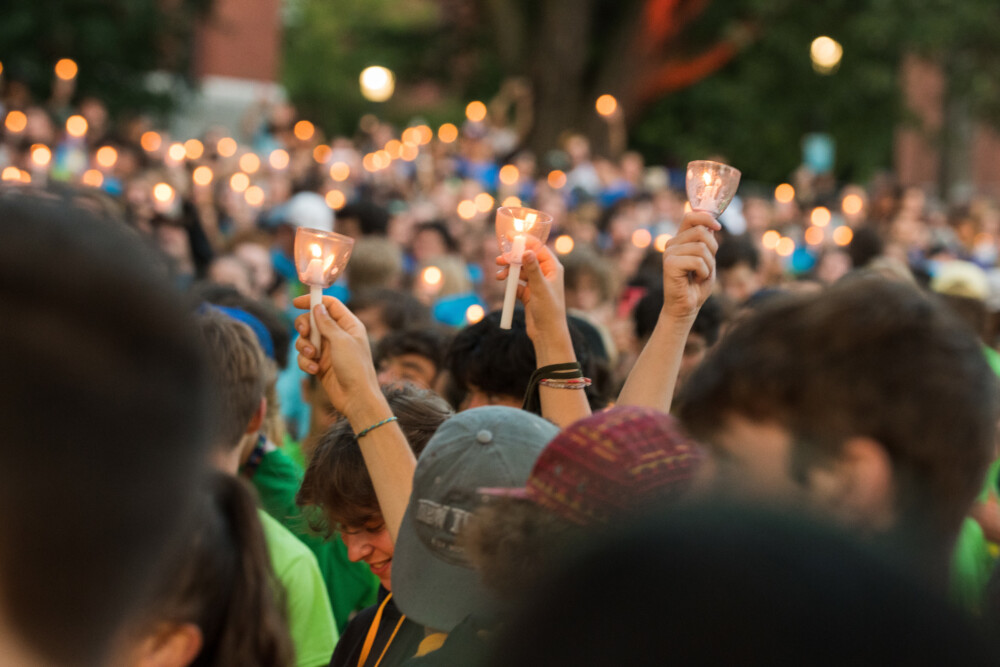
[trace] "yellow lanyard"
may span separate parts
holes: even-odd
[[[358,667],[363,667],[371,651],[380,625],[381,619],[384,609],[393,595],[390,592],[379,607],[367,634],[358,663]],[[402,615],[387,642],[374,667],[378,667],[406,617]]]

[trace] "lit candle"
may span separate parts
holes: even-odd
[[[510,269],[507,281],[505,296],[500,325],[500,329],[511,329],[512,320],[520,271],[526,244],[526,236],[525,232],[533,226],[538,214],[529,212],[524,219],[514,218],[513,222],[514,228],[518,232],[514,237],[509,259]]]
[[[323,263],[321,258],[322,250],[319,244],[314,243],[309,246],[313,257],[308,264],[304,276],[304,282],[310,285],[310,341],[318,351],[321,343],[320,334],[316,325],[313,310],[317,305],[322,305],[322,292],[324,284],[324,278]]]
[[[296,231],[294,250],[296,264],[300,281],[310,287],[310,341],[317,351],[321,348],[321,336],[316,324],[313,312],[316,306],[322,306],[323,289],[330,286],[346,265],[353,247],[353,239],[331,232],[300,227]]]

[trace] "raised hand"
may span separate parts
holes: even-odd
[[[704,302],[712,293],[716,276],[715,256],[719,245],[713,233],[721,229],[721,224],[707,213],[692,212],[685,215],[677,234],[667,242],[663,255],[663,265],[664,313],[678,320],[693,319]]]

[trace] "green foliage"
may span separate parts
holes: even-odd
[[[164,109],[171,103],[167,94],[146,90],[144,76],[153,70],[163,70],[183,75],[188,73],[192,34],[196,19],[209,10],[212,0],[182,0],[172,3],[147,0],[6,0],[0,25],[0,62],[4,63],[4,76],[26,82],[38,99],[47,99],[50,90],[55,62],[62,58],[72,58],[80,66],[76,89],[81,94],[93,94],[105,99],[112,111],[155,108]]]

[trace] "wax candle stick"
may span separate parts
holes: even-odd
[[[498,239],[509,265],[509,270],[500,324],[501,329],[511,329],[523,255],[527,247],[529,235],[543,244],[547,238],[552,219],[549,215],[531,209],[502,207],[498,211],[496,224]]]

